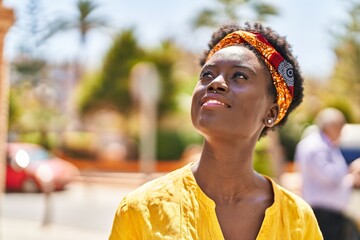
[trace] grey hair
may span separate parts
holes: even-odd
[[[339,124],[343,123],[344,125],[346,121],[344,115],[340,110],[333,108],[325,108],[318,113],[315,119],[315,122],[319,129],[322,130],[327,126],[335,123]]]

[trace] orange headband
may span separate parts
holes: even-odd
[[[206,59],[207,62],[211,56],[221,49],[231,45],[240,44],[245,42],[251,45],[262,55],[263,59],[271,74],[275,87],[277,91],[277,103],[279,107],[279,111],[277,119],[275,120],[275,124],[281,121],[285,115],[292,101],[294,94],[294,85],[293,66],[280,55],[266,39],[264,36],[259,33],[254,33],[238,30],[240,31],[233,32],[224,37],[221,41],[212,48]]]

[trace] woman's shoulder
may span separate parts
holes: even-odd
[[[267,228],[270,229],[268,235],[273,232],[274,236],[270,239],[277,239],[281,236],[287,239],[323,239],[314,214],[310,206],[298,195],[284,188],[273,180],[271,180],[272,182],[274,194],[274,204],[266,211],[267,221]]]
[[[185,184],[191,184],[192,180],[191,170],[190,169],[190,164],[189,164],[181,168],[173,171],[165,175],[152,180],[135,189],[126,195],[123,202],[130,206],[141,204],[145,204],[148,205],[150,201],[152,205],[153,204],[157,204],[163,201],[174,201],[178,197],[177,193],[181,191],[181,189],[186,187]]]
[[[312,209],[308,203],[298,195],[288,190],[280,185],[276,183],[273,184],[277,200],[280,204],[282,208],[283,208],[290,213],[297,215],[300,215],[304,217],[313,216],[313,212]]]

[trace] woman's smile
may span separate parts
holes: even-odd
[[[201,107],[204,108],[222,107],[229,108],[231,107],[223,97],[216,96],[218,95],[214,93],[212,94],[208,94],[203,97],[201,101]]]

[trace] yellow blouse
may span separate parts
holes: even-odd
[[[145,184],[127,195],[121,202],[115,216],[111,233],[109,239],[114,240],[149,239],[147,240],[164,239],[175,240],[173,239],[190,240],[194,239],[209,240],[214,239],[219,240],[224,239],[216,214],[214,201],[205,195],[196,182],[191,170],[192,163],[186,166]],[[323,238],[312,210],[306,202],[296,195],[288,191],[269,179],[271,181],[274,193],[274,203],[266,210],[264,219],[256,240],[270,240],[277,239],[296,240],[300,239],[309,240],[318,240]]]

